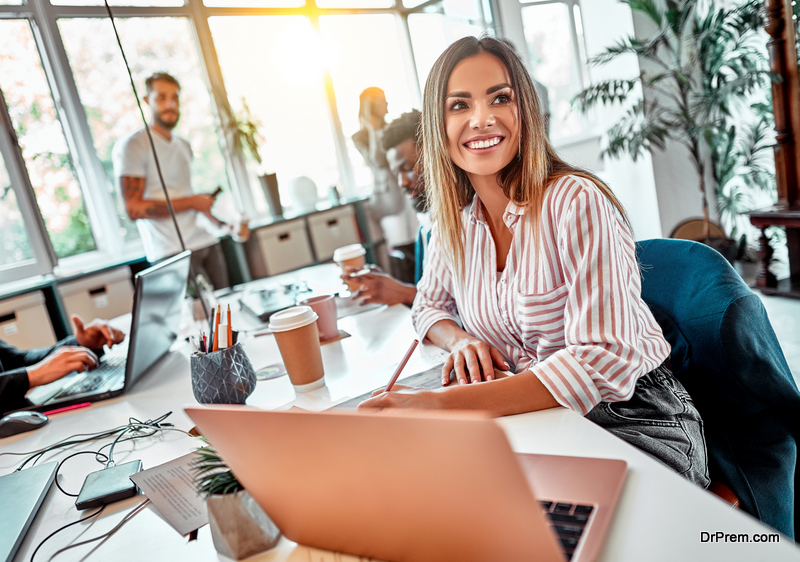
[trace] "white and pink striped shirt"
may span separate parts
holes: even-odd
[[[531,369],[561,405],[586,415],[597,403],[629,400],[639,377],[659,366],[668,357],[670,348],[646,304],[641,300],[641,283],[633,238],[613,205],[589,179],[569,175],[552,182],[545,197],[539,229],[539,245],[535,248],[530,216],[524,209],[509,202],[502,219],[514,237],[503,272],[496,272],[496,250],[482,207],[477,197],[461,212],[465,235],[465,278],[459,280],[441,250],[435,228],[429,246],[429,255],[413,306],[412,319],[421,340],[434,323],[446,319],[455,320],[469,333],[501,351],[516,373]]]

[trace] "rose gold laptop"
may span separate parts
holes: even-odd
[[[384,411],[380,413],[339,412],[273,412],[233,406],[185,409],[202,434],[215,446],[241,482],[289,539],[305,545],[388,561],[536,561],[596,560],[625,478],[626,462],[617,460],[515,454],[499,424],[481,414]]]

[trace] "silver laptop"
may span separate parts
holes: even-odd
[[[58,462],[50,462],[0,476],[0,561],[10,562],[14,557],[24,537],[54,480]]]
[[[44,410],[85,402],[92,402],[112,398],[126,391],[147,372],[149,368],[167,352],[176,339],[180,326],[182,306],[188,278],[191,252],[186,251],[138,273],[134,279],[135,289],[130,332],[124,343],[115,346],[102,356],[98,368],[82,373],[74,372],[52,383],[34,388],[25,396],[29,404],[23,409]]]
[[[409,411],[304,413],[262,411],[245,407],[217,406],[185,410],[244,486],[288,539],[309,546],[382,560],[403,561],[536,561],[595,560],[598,556],[624,482],[627,466],[622,460],[515,454],[499,424],[482,414]]]

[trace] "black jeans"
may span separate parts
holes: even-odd
[[[603,402],[587,413],[586,418],[665,464],[689,480],[705,488],[709,485],[708,463],[702,419],[685,388],[672,374],[668,368],[663,365],[643,376],[637,381],[634,394],[628,402]]]

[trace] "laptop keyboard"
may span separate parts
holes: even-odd
[[[593,506],[549,501],[539,501],[550,521],[551,525],[563,548],[568,561],[571,560],[593,510]]]
[[[123,377],[126,360],[125,356],[116,355],[114,356],[104,356],[101,361],[98,367],[89,372],[79,381],[64,389],[54,396],[54,400],[66,397],[95,392],[112,388]]]

